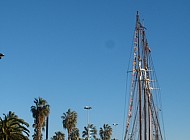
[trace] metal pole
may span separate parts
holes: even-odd
[[[113,125],[115,128],[116,131],[116,126],[119,125],[117,123],[113,123]],[[114,140],[116,140],[116,132],[115,133]]]
[[[47,116],[46,121],[46,140],[48,140],[48,126],[49,120],[49,116]]]
[[[89,132],[90,134],[89,129],[89,125],[90,127],[89,122],[89,110],[93,108],[89,106],[85,106],[84,109],[87,110],[87,125],[88,137],[87,135],[88,139],[89,140],[90,140],[90,135]]]

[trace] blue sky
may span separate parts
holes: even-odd
[[[33,120],[30,108],[33,104],[34,98],[41,97],[47,100],[51,107],[49,138],[53,135],[55,131],[66,131],[62,129],[61,115],[70,108],[78,113],[78,128],[82,131],[87,122],[87,112],[83,109],[85,105],[89,105],[93,108],[90,112],[90,122],[94,124],[98,129],[105,123],[111,124],[118,123],[119,125],[114,130],[114,134],[118,139],[122,140],[123,126],[124,102],[126,82],[126,75],[135,24],[135,19],[136,11],[139,11],[147,29],[147,35],[158,79],[161,86],[166,136],[168,140],[186,140],[190,139],[190,111],[189,92],[188,88],[190,84],[189,79],[189,52],[190,40],[189,42],[190,22],[190,2],[187,0],[164,1],[138,0],[67,0],[8,0],[6,1],[0,0],[0,52],[4,53],[5,57],[0,62],[0,85],[1,91],[0,114],[6,113],[10,110],[15,112],[19,117],[24,119],[32,125]],[[30,126],[31,136],[34,129]]]

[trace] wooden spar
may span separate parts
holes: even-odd
[[[140,40],[139,36],[140,32],[140,24],[139,26],[140,22],[138,13],[137,11],[136,23],[137,21],[136,25],[137,35],[138,43],[138,47],[137,45],[138,49],[138,67],[139,65],[138,72],[138,80],[139,96],[139,119],[140,123],[139,121],[140,136],[140,140],[142,140],[142,97],[141,82],[141,63],[140,48]]]

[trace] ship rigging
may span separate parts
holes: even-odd
[[[132,62],[130,70],[130,78],[129,99],[128,113],[127,115],[125,135],[124,136],[124,140],[165,140],[164,126],[162,122],[163,122],[162,112],[161,107],[162,109],[161,102],[160,91],[153,64],[151,56],[151,50],[149,47],[148,42],[146,36],[146,29],[140,20],[139,14],[137,11],[136,20],[136,25],[134,34],[133,47],[133,55]]]

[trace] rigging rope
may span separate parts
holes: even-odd
[[[161,114],[160,112],[162,124],[163,134],[164,140],[166,140],[165,130],[164,119],[163,120],[164,117],[163,116],[164,112],[163,114],[162,102],[161,91],[159,83],[157,79],[157,77],[155,69],[153,62],[151,55],[150,57],[151,61],[149,62],[152,62],[151,64],[154,70],[154,76],[156,80],[157,84],[157,86],[159,89],[158,97],[159,95],[158,100],[159,105],[160,103]]]
[[[162,125],[160,123],[159,111],[162,109],[161,95],[158,92],[161,90],[154,90],[158,88],[159,84],[158,85],[156,74],[154,70],[154,67],[150,51],[146,37],[145,32],[145,27],[141,25],[138,13],[137,12],[136,28],[133,36],[133,42],[131,46],[131,51],[127,70],[126,85],[125,97],[124,108],[124,113],[123,124],[127,123],[123,127],[122,139],[124,135],[124,140],[128,139],[133,140],[137,137],[141,138],[139,140],[146,139],[149,135],[149,139],[159,139],[163,140],[162,132],[161,130],[161,126],[163,127],[163,132],[165,140],[165,132],[163,120],[163,113],[161,113]],[[127,119],[126,121],[126,114],[127,94],[128,96],[128,110]],[[130,76],[131,81],[129,86],[128,84],[129,72],[133,72]],[[157,81],[153,81],[154,78]],[[132,58],[133,53],[133,60]],[[127,88],[130,87],[130,89]],[[126,129],[126,131],[123,130]],[[147,109],[148,106],[148,111]]]
[[[134,43],[133,40],[131,44],[132,44],[131,46],[129,58],[127,69],[126,84],[125,92],[124,105],[124,114],[123,123],[123,127],[122,138],[124,138],[124,136],[126,125],[126,109],[127,105],[126,107],[127,101],[127,94],[128,96],[128,100],[130,95],[128,93],[128,85],[129,87],[128,82],[129,74],[130,70],[131,62],[132,61],[134,60],[131,60],[133,48],[133,43]],[[134,33],[133,37],[135,35],[135,31]]]

